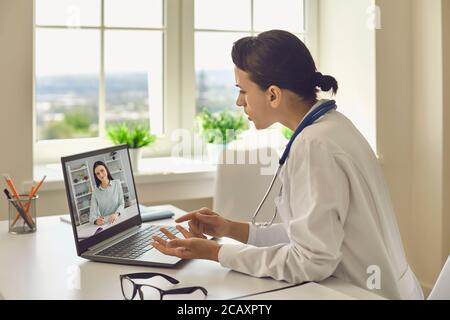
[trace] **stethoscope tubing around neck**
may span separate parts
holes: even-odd
[[[326,114],[330,111],[337,108],[335,100],[329,100],[324,103],[315,109],[306,116],[297,128],[290,139],[288,143],[282,156],[279,161],[279,165],[282,166],[284,165],[288,157],[293,143],[299,134],[307,127],[314,123],[320,118]]]
[[[261,227],[268,227],[272,225],[277,215],[277,210],[275,207],[275,213],[272,218],[270,222],[266,222],[261,224],[257,224],[256,221],[257,216],[271,191],[276,180],[288,158],[293,143],[299,134],[307,127],[315,123],[316,121],[329,112],[334,109],[337,109],[336,102],[333,100],[329,100],[322,104],[307,115],[300,124],[293,134],[288,143],[286,147],[282,156],[279,161],[279,166],[274,176],[273,177],[268,189],[259,205],[258,206],[252,218],[252,224]]]

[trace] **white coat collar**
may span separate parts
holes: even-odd
[[[315,104],[311,107],[311,108],[298,124],[297,128],[300,124],[301,124],[306,117],[316,109],[326,102],[331,101],[328,99],[321,99]]]

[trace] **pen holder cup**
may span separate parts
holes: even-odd
[[[35,195],[31,200],[28,195],[20,195],[18,199],[8,199],[9,215],[9,232],[13,234],[21,234],[32,233],[36,231],[36,203],[39,196]]]

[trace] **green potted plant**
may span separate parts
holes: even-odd
[[[137,125],[131,125],[124,123],[120,123],[122,124],[112,125],[107,127],[107,135],[110,140],[115,144],[127,144],[129,147],[131,161],[133,170],[137,172],[139,168],[139,161],[141,157],[142,152],[142,148],[148,146],[152,144],[156,141],[156,136],[150,133],[150,129],[149,126]]]
[[[211,162],[217,161],[220,152],[226,148],[229,143],[237,139],[242,132],[248,129],[248,123],[242,114],[237,112],[232,112],[226,108],[223,112],[213,113],[208,110],[209,109],[204,108],[202,112],[198,114],[197,118],[198,130],[200,135],[207,144],[207,151],[208,157]]]

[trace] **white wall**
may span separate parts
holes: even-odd
[[[380,8],[381,29],[371,32],[366,25],[371,18],[367,10],[373,2],[368,0],[320,0],[319,54],[321,71],[336,76],[342,88],[336,99],[342,112],[347,113],[370,141],[376,135],[377,152],[383,162],[383,168],[390,190],[408,260],[421,282],[427,294],[431,288],[450,250],[450,167],[450,101],[449,84],[450,0],[375,0],[376,5]],[[376,120],[368,124],[359,118],[372,119],[376,114]]]
[[[443,243],[448,245],[443,247],[443,256],[444,258],[450,254],[450,177],[450,90],[447,89],[450,88],[450,1],[442,1],[443,8],[442,13],[443,31],[442,35],[443,43],[443,69],[444,73],[443,75],[444,101],[443,112],[444,116],[443,120],[444,128],[444,179],[444,210],[443,208],[444,216],[444,234]]]
[[[412,117],[411,103],[412,99],[411,92],[411,78],[412,74],[411,51],[411,0],[377,0],[376,4],[380,7],[381,21],[381,28],[376,33],[376,85],[377,127],[377,145],[378,151],[383,160],[383,168],[388,185],[408,260],[411,262],[410,234],[411,190],[411,153],[412,143],[411,139]]]
[[[375,150],[376,138],[376,127],[374,122],[369,120],[375,118],[375,32],[368,27],[371,16],[366,11],[374,1],[368,0],[320,0],[319,5],[319,71],[333,76],[338,80],[339,90],[336,97],[339,110],[351,119],[360,130]]]
[[[32,134],[32,74],[33,16],[32,7],[29,0],[0,0],[0,134],[0,173],[9,173],[19,189],[23,182],[32,179],[32,157],[33,153]],[[7,218],[7,204],[2,192],[0,206],[0,220]],[[1,184],[3,191],[3,177]]]
[[[412,65],[413,128],[412,135],[413,142],[412,153],[412,189],[411,234],[411,245],[414,249],[413,257],[417,272],[425,287],[430,288],[434,283],[442,265],[444,249],[444,200],[445,194],[444,183],[444,148],[444,134],[443,51],[442,22],[442,0],[412,0],[412,50],[413,54]]]

